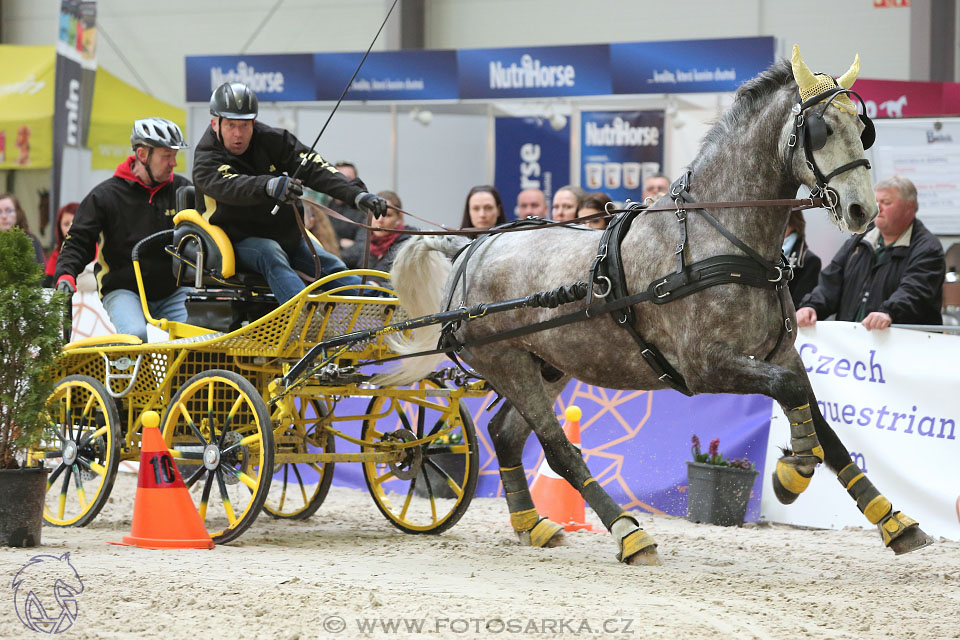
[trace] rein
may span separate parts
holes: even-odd
[[[469,227],[457,230],[415,215],[395,206],[388,204],[388,209],[393,209],[404,215],[437,227],[444,230],[421,230],[407,229],[401,230],[385,229],[355,221],[311,199],[310,202],[330,217],[370,231],[377,231],[408,235],[439,236],[474,236],[478,234],[493,235],[542,228],[579,226],[588,221],[612,217],[617,214],[639,210],[645,213],[664,211],[676,212],[676,205],[646,206],[632,202],[627,209],[613,209],[567,221],[554,221],[540,219],[541,223],[535,226],[504,226],[488,228]],[[801,199],[786,199],[684,203],[684,209],[716,209],[754,207],[777,207],[788,206],[793,209],[800,210],[823,207],[824,201],[820,196]]]

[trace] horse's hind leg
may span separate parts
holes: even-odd
[[[491,424],[491,436],[496,447],[513,526],[524,540],[525,532],[529,533],[530,544],[544,545],[562,530],[558,525],[539,517],[530,497],[520,458],[523,442],[532,427],[542,445],[549,466],[578,490],[613,536],[619,547],[618,559],[629,564],[660,564],[655,541],[640,527],[638,522],[618,505],[590,474],[579,450],[568,441],[554,413],[553,402],[566,378],[549,383],[544,380],[539,359],[523,351],[501,349],[495,352],[488,350],[473,354],[470,360],[496,389],[511,401],[512,407],[500,411]],[[520,425],[516,413],[527,423],[526,429]]]
[[[777,365],[741,357],[733,358],[722,371],[714,371],[718,379],[735,382],[739,394],[750,389],[772,397],[779,402],[790,423],[791,449],[784,450],[771,477],[775,494],[783,504],[791,504],[808,486],[817,464],[823,462],[838,475],[838,479],[870,522],[878,526],[884,543],[899,555],[931,544],[933,540],[918,527],[916,522],[901,512],[894,510],[890,501],[879,492],[856,465],[835,432],[822,416],[801,359],[794,349],[778,357]]]
[[[539,515],[532,499],[522,463],[522,454],[525,443],[531,431],[531,427],[509,401],[505,400],[503,405],[488,424],[488,430],[499,462],[499,470],[510,515],[511,524],[522,544],[529,546],[544,547],[554,547],[564,543],[563,527]]]

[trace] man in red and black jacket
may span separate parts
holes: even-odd
[[[161,118],[146,118],[135,122],[131,139],[134,154],[121,162],[113,176],[95,187],[82,201],[60,251],[55,273],[58,290],[76,291],[76,277],[96,255],[95,273],[102,302],[117,332],[136,336],[147,341],[146,322],[141,305],[131,255],[134,245],[151,234],[173,228],[173,217],[176,213],[176,190],[192,183],[187,179],[174,173],[177,151],[188,147],[177,124]],[[162,242],[146,247],[138,257],[151,316],[176,321],[187,321],[185,302],[187,289],[176,286],[170,256],[163,251]]]
[[[306,287],[296,271],[319,277],[347,270],[343,262],[316,242],[312,243],[320,261],[322,274],[316,274],[312,254],[301,234],[295,216],[302,216],[298,201],[302,193],[301,180],[294,181],[287,175],[296,173],[304,157],[309,158],[298,174],[304,185],[370,212],[377,218],[387,211],[387,201],[368,192],[359,180],[349,180],[334,167],[297,140],[290,132],[270,127],[257,121],[258,101],[254,92],[242,82],[224,83],[214,91],[210,101],[211,123],[197,145],[193,165],[193,177],[198,191],[214,200],[216,204],[206,201],[205,218],[224,229],[233,244],[238,269],[263,274],[279,303],[287,302]],[[360,277],[349,274],[329,283],[328,288],[359,284]],[[276,216],[271,213],[275,204],[280,204]]]

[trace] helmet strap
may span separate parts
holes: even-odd
[[[147,174],[150,180],[150,186],[154,186],[157,182],[153,175],[150,167],[149,162],[152,156],[154,149],[153,147],[145,147],[148,148],[147,162],[140,161],[139,156],[135,153],[134,155],[135,161],[141,163],[144,167]]]

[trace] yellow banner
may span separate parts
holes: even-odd
[[[50,168],[52,161],[52,125],[54,93],[55,46],[30,46],[0,45],[0,169],[27,169]]]
[[[135,120],[148,117],[162,117],[175,122],[185,131],[185,111],[154,98],[125,83],[101,67],[97,71],[88,143],[92,154],[91,169],[115,169],[119,163],[131,154],[130,137]]]

